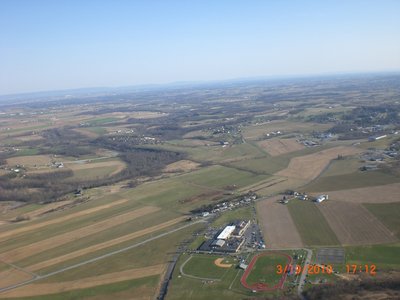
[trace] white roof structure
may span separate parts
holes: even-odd
[[[222,247],[225,243],[225,240],[216,240],[211,244],[214,246]]]
[[[318,203],[319,203],[329,198],[328,197],[327,195],[319,195],[316,200]]]
[[[232,233],[235,230],[236,226],[226,226],[222,232],[218,235],[217,239],[221,239],[224,240],[228,238],[229,238],[229,237]]]

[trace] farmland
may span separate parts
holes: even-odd
[[[339,242],[335,234],[318,208],[315,203],[310,202],[306,202],[297,201],[289,203],[288,208],[289,211],[294,223],[295,224],[300,235],[304,245],[311,246],[334,245],[338,245]]]
[[[342,82],[332,81],[329,85],[311,81],[310,85],[333,92],[321,100],[308,85],[284,83],[284,87],[271,85],[271,92],[262,84],[210,88],[213,92],[194,87],[189,98],[186,90],[155,91],[126,96],[127,101],[81,98],[73,106],[65,99],[23,106],[4,106],[4,113],[0,114],[0,284],[0,298],[45,299],[125,299],[137,294],[143,299],[156,298],[172,264],[176,263],[165,299],[239,299],[257,297],[295,297],[301,290],[298,277],[290,277],[290,281],[278,287],[282,276],[276,275],[276,264],[286,264],[286,258],[273,252],[278,250],[292,257],[301,254],[298,264],[304,264],[306,248],[313,253],[322,247],[340,247],[346,250],[346,263],[379,263],[381,270],[398,269],[399,218],[398,197],[400,191],[395,124],[360,124],[352,116],[373,120],[363,114],[373,114],[377,103],[357,90],[349,96],[342,90]],[[255,226],[249,236],[262,241],[257,247],[249,242],[237,253],[198,252],[197,246],[228,224],[238,220],[251,220]],[[248,285],[260,288],[256,295],[240,281],[245,271],[238,267],[242,263],[249,264],[258,253],[270,253],[259,258],[246,278]],[[368,135],[376,131],[391,135],[384,141],[368,142]],[[373,95],[381,99],[388,84],[396,94],[397,85],[385,81],[384,87]],[[307,193],[311,198],[304,201],[297,199],[294,191]],[[330,198],[320,204],[311,200],[322,193]],[[365,86],[362,79],[353,80],[345,86]],[[368,164],[380,165],[376,169],[365,171],[359,169]],[[397,110],[396,104],[379,104],[388,110]],[[368,106],[360,116],[355,113],[364,105]],[[244,201],[250,195],[256,195],[255,199]],[[267,290],[263,284],[277,289]]]
[[[342,245],[371,244],[377,244],[394,242],[397,240],[390,231],[377,219],[362,206],[360,204],[347,202],[334,201],[330,201],[318,206],[328,223],[335,233]]]
[[[302,247],[303,243],[297,228],[290,214],[288,207],[274,201],[262,201],[257,204],[257,207],[261,222],[263,225],[263,231],[267,241],[268,241],[268,247],[281,249],[282,248],[287,248]]]

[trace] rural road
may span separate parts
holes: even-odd
[[[307,300],[306,299],[302,294],[308,270],[308,265],[310,264],[312,255],[312,251],[309,249],[305,249],[304,247],[303,251],[304,249],[307,253],[307,256],[305,261],[304,264],[302,273],[300,277],[298,288],[298,297],[303,300]]]
[[[43,279],[47,278],[66,271],[77,268],[84,265],[101,260],[110,256],[124,252],[142,245],[170,234],[199,223],[205,222],[207,221],[203,219],[195,222],[191,222],[187,224],[158,235],[150,238],[143,241],[126,247],[115,251],[110,252],[100,256],[69,266],[47,274],[43,275],[38,275],[33,278],[23,282],[2,288],[0,288],[0,293],[14,289],[34,282]]]

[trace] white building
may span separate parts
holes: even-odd
[[[217,239],[221,240],[225,240],[229,238],[234,230],[235,230],[236,226],[226,226],[222,232],[218,235]]]
[[[316,202],[318,203],[322,203],[321,202],[328,199],[328,195],[320,195],[316,198]]]

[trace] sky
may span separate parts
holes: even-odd
[[[346,73],[400,71],[400,0],[394,0],[326,0],[322,1],[270,0],[253,1],[225,0],[178,1],[160,0],[125,1],[121,0],[97,1],[91,0],[80,1],[68,0],[49,1],[33,0],[0,0],[0,94],[5,94],[90,87],[109,87],[187,81],[204,81],[254,77],[267,77]]]

